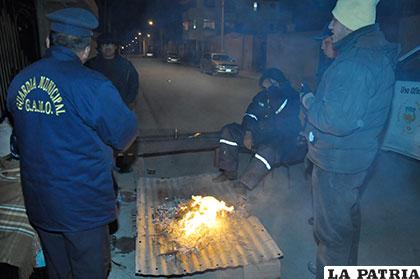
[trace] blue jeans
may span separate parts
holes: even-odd
[[[316,258],[317,271],[316,278],[323,279],[323,267],[329,265],[338,265],[342,266],[353,265],[357,265],[357,258],[360,235],[361,218],[360,207],[360,200],[364,190],[365,181],[368,173],[368,170],[355,174],[342,174],[326,171],[314,165],[312,176],[313,205],[314,217],[314,236],[318,246]]]

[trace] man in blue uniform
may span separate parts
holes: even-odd
[[[99,24],[94,15],[88,11],[77,8],[68,8],[51,13],[46,16],[51,22],[50,46],[44,58],[31,65],[19,73],[12,82],[8,90],[7,104],[14,121],[14,130],[20,155],[21,179],[26,209],[30,221],[39,234],[46,261],[49,278],[105,278],[109,269],[110,255],[108,224],[116,219],[116,198],[113,190],[112,173],[113,164],[112,149],[124,150],[135,138],[138,132],[136,117],[126,106],[112,83],[102,75],[83,66],[89,54],[92,31]]]
[[[122,57],[118,52],[118,40],[115,35],[109,33],[105,33],[100,35],[97,39],[98,48],[99,52],[97,56],[87,61],[86,65],[91,68],[101,73],[111,80],[114,85],[118,90],[122,99],[130,109],[134,110],[135,103],[139,88],[139,75],[135,68],[130,61]],[[131,147],[124,152],[116,153],[116,163],[119,168],[119,172],[123,173],[131,171],[131,166],[135,159],[137,154],[137,145],[135,142]]]
[[[300,105],[299,100],[299,94],[295,91],[279,69],[271,68],[265,71],[261,77],[259,84],[262,89],[253,99],[246,111],[241,124],[234,123],[224,126],[221,131],[220,148],[218,159],[218,166],[222,173],[213,180],[217,182],[222,182],[228,180],[233,180],[237,179],[238,159],[238,152],[242,149],[253,153],[253,158],[238,182],[234,184],[246,199],[246,191],[254,189],[265,175],[277,164],[302,159],[306,151],[304,146],[300,145],[298,140],[301,129],[299,118]]]
[[[312,176],[314,223],[314,233],[318,246],[316,261],[316,266],[308,265],[316,274],[317,279],[323,278],[323,266],[335,265],[340,266],[357,265],[357,258],[361,223],[360,202],[365,186],[365,182],[380,147],[383,132],[391,105],[394,81],[394,70],[399,47],[386,41],[384,35],[375,22],[377,0],[338,0],[332,12],[334,17],[329,27],[332,31],[332,40],[338,55],[324,73],[315,95],[310,93],[303,96],[302,101],[305,108],[307,123],[305,133],[308,139],[308,158],[314,165]]]

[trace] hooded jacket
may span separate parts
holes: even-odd
[[[100,54],[88,61],[87,60],[86,66],[101,73],[111,80],[114,85],[118,90],[123,101],[128,105],[134,102],[137,96],[139,88],[139,75],[134,67],[131,62],[116,53],[114,59],[106,59]]]
[[[82,65],[78,56],[67,48],[57,46],[48,50],[46,57],[26,68],[15,77],[8,90],[7,106],[14,119],[14,130],[20,155],[21,180],[27,214],[32,224],[45,230],[67,232],[86,230],[107,224],[116,218],[115,208],[116,203],[112,177],[113,160],[112,149],[123,150],[133,141],[137,134],[137,124],[136,117],[123,102],[114,86],[102,75]]]
[[[308,157],[316,165],[326,170],[341,173],[356,173],[368,169],[374,159],[381,144],[382,134],[387,120],[391,105],[395,78],[394,71],[399,47],[386,41],[383,34],[377,25],[370,25],[353,32],[334,45],[338,52],[338,56],[325,72],[316,93],[312,104],[306,112],[308,123],[305,133],[309,143]]]
[[[301,126],[299,120],[299,112],[300,108],[299,99],[299,94],[291,87],[289,82],[282,82],[279,87],[272,86],[259,92],[253,99],[249,105],[243,118],[242,125],[245,131],[251,131],[254,137],[259,142],[272,142],[274,143],[287,141],[294,145],[301,130]]]

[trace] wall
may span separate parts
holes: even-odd
[[[402,50],[402,54],[404,54],[418,45],[420,45],[420,31],[419,33],[420,25],[420,15],[415,15],[417,16],[406,17],[401,19],[400,23],[399,34],[399,41],[401,44]]]
[[[291,33],[281,34],[274,34],[268,35],[267,42],[267,67],[276,67],[283,71],[286,76],[297,89],[303,80],[304,80],[314,87],[316,79],[316,72],[318,64],[318,59],[320,47],[320,43],[312,38],[319,34],[319,30],[318,32]]]

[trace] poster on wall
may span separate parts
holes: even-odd
[[[391,114],[382,149],[396,152],[420,160],[420,82],[408,81],[396,81],[395,88],[394,97]]]

